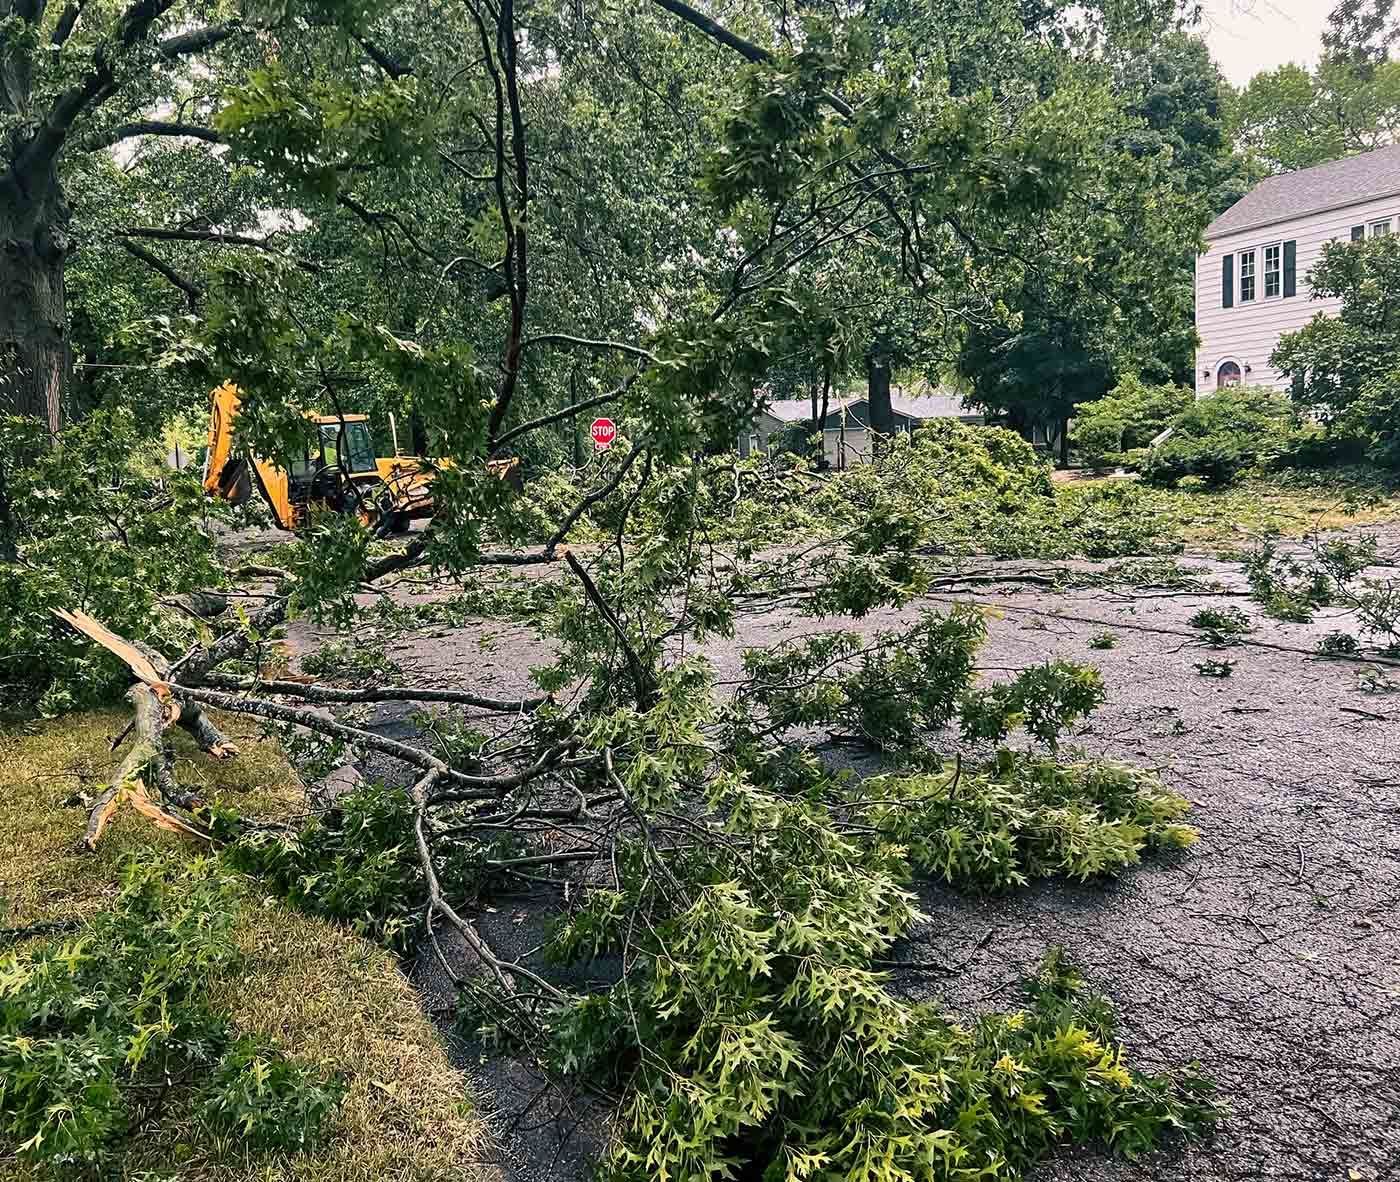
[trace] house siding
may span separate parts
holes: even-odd
[[[1331,241],[1349,242],[1351,227],[1390,218],[1392,233],[1400,233],[1400,195],[1372,200],[1252,229],[1237,231],[1211,240],[1196,262],[1196,326],[1200,340],[1193,379],[1198,395],[1215,391],[1220,364],[1231,360],[1240,366],[1242,384],[1282,388],[1286,382],[1268,363],[1281,335],[1305,326],[1317,313],[1335,314],[1340,308],[1340,299],[1313,299],[1309,278],[1325,244]],[[1263,298],[1263,247],[1290,240],[1296,241],[1296,296]],[[1242,304],[1237,295],[1232,307],[1222,307],[1222,257],[1235,254],[1235,289],[1239,283],[1239,251],[1256,249],[1256,300]]]

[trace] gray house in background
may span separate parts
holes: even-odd
[[[867,396],[861,395],[831,396],[822,429],[824,455],[832,468],[843,469],[849,465],[869,462],[873,453]],[[791,446],[792,436],[812,434],[812,407],[810,399],[773,400],[756,419],[749,432],[738,439],[738,449],[741,456],[784,450]],[[896,433],[908,433],[924,423],[939,419],[953,419],[966,424],[985,423],[983,412],[964,405],[961,396],[941,391],[895,388],[890,393]]]

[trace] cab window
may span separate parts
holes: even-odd
[[[367,422],[343,423],[343,444],[337,445],[342,437],[342,423],[321,424],[321,459],[324,466],[339,466],[351,473],[376,472],[375,457]]]

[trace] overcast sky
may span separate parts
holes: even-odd
[[[1315,66],[1320,46],[1320,35],[1328,13],[1335,5],[1335,0],[1203,0],[1202,32],[1225,76],[1237,86],[1245,84],[1256,73],[1289,62]]]

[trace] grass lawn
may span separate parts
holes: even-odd
[[[1189,548],[1230,547],[1248,542],[1252,537],[1270,535],[1298,537],[1310,532],[1400,520],[1400,486],[1375,475],[1345,472],[1292,472],[1248,480],[1235,487],[1221,490],[1188,487],[1166,490],[1140,485],[1153,512],[1159,517],[1163,534],[1180,538]],[[1075,487],[1081,488],[1108,481],[1076,480]]]
[[[392,956],[357,935],[268,899],[250,881],[235,937],[247,957],[234,975],[216,982],[210,1000],[241,1032],[272,1037],[289,1056],[323,1065],[345,1078],[349,1090],[323,1149],[297,1157],[243,1159],[235,1145],[197,1144],[177,1114],[133,1136],[123,1175],[215,1182],[370,1182],[376,1180],[466,1182],[489,1175],[481,1165],[484,1133],[467,1100],[464,1084]],[[0,929],[89,917],[114,898],[118,869],[127,855],[146,847],[179,847],[184,840],[158,831],[127,810],[119,811],[96,854],[76,852],[87,812],[64,803],[80,791],[94,792],[123,753],[109,746],[130,715],[116,710],[81,714],[0,731]],[[225,763],[209,760],[176,730],[180,783],[224,795],[244,812],[267,816],[295,812],[302,804],[301,788],[278,750],[238,718],[219,717],[219,724],[242,745],[243,757]],[[0,1142],[0,1177],[18,1182],[48,1175],[16,1162]]]

